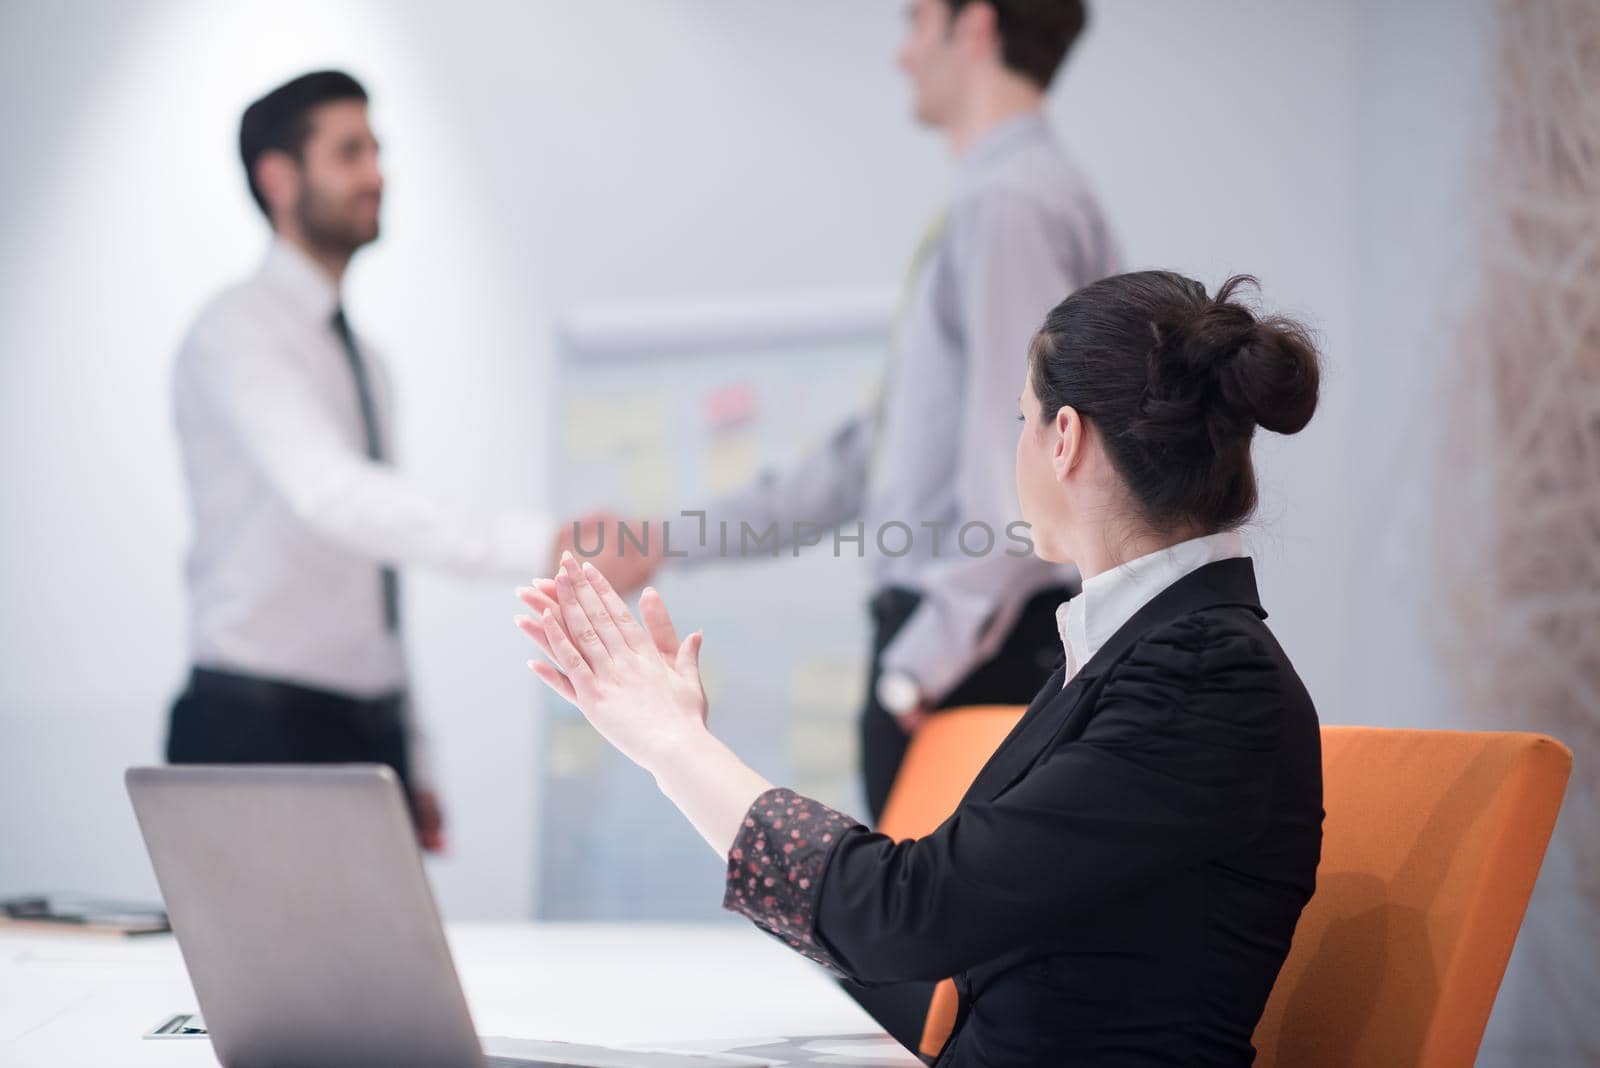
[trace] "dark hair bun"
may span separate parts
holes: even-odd
[[[1258,498],[1250,450],[1256,426],[1288,435],[1306,427],[1318,403],[1319,359],[1310,331],[1289,319],[1259,314],[1234,298],[1241,286],[1256,284],[1250,276],[1231,277],[1212,298],[1201,283],[1171,271],[1140,271],[1104,278],[1072,293],[1048,314],[1030,350],[1032,386],[1048,419],[1069,405],[1099,431],[1111,460],[1147,523],[1159,530],[1224,530],[1250,517]]]
[[[1320,371],[1315,342],[1303,325],[1281,317],[1258,317],[1250,307],[1233,299],[1240,286],[1257,284],[1251,275],[1229,277],[1213,299],[1206,297],[1199,283],[1191,283],[1193,300],[1169,309],[1152,323],[1155,343],[1148,356],[1147,383],[1139,414],[1129,429],[1137,437],[1157,446],[1191,445],[1208,438],[1213,452],[1225,452],[1231,443],[1248,442],[1255,425],[1282,434],[1296,433],[1308,424],[1317,406]]]

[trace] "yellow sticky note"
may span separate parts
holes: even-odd
[[[759,468],[760,450],[754,435],[742,432],[715,435],[709,444],[704,475],[706,492],[715,495],[729,492],[745,485],[754,477]]]

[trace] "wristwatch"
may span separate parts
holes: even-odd
[[[881,674],[875,686],[875,696],[880,705],[892,714],[899,715],[909,712],[918,707],[923,701],[923,695],[920,687],[915,678],[908,673],[892,671]]]

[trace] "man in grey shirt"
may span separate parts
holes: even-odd
[[[841,551],[858,547],[870,564],[874,633],[871,680],[861,724],[864,783],[872,820],[877,821],[912,732],[929,712],[946,706],[1029,702],[1061,655],[1055,610],[1075,589],[1076,571],[1037,560],[1020,519],[1013,480],[1018,411],[1030,340],[1048,310],[1076,288],[1116,271],[1116,248],[1097,204],[1042,114],[1046,88],[1086,20],[1082,3],[1065,0],[917,0],[908,7],[908,34],[897,58],[915,91],[917,119],[945,134],[958,161],[952,199],[914,256],[879,405],[838,427],[822,448],[785,470],[763,472],[752,484],[708,506],[703,539],[681,537],[673,523],[673,555],[686,548],[690,564],[740,551],[742,524],[760,533],[776,526],[783,544],[856,520]]]

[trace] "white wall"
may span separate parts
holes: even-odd
[[[1434,665],[1426,615],[1433,573],[1417,556],[1426,549],[1434,478],[1449,475],[1435,470],[1436,401],[1466,303],[1471,299],[1476,217],[1471,201],[1475,165],[1486,151],[1493,116],[1489,80],[1493,37],[1492,0],[1413,0],[1405,5],[1365,0],[1358,37],[1356,179],[1359,211],[1353,285],[1360,310],[1352,352],[1356,367],[1352,400],[1361,430],[1348,436],[1348,547],[1344,571],[1386,594],[1381,613],[1351,601],[1349,626],[1350,688],[1350,720],[1422,727],[1457,725],[1447,688]]]

